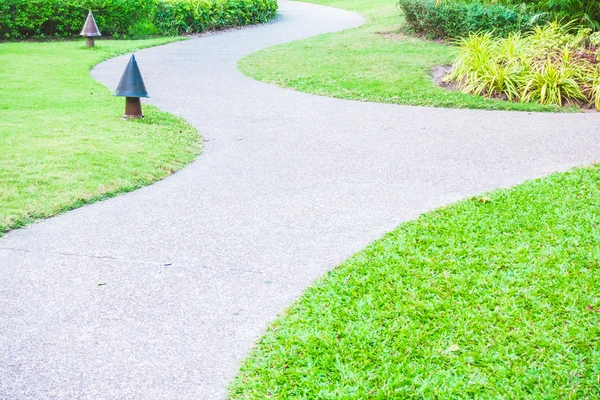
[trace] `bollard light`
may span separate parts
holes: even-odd
[[[95,21],[92,11],[90,10],[89,12],[83,28],[80,35],[86,37],[86,47],[94,47],[95,43],[95,37],[102,36]]]
[[[126,97],[126,105],[124,118],[127,119],[143,118],[140,97],[149,97],[142,77],[134,55],[133,54],[122,76],[118,86],[115,92],[116,96]]]

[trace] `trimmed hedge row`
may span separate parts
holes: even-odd
[[[80,33],[88,11],[92,10],[102,34],[106,36],[122,36],[142,34],[170,34],[195,33],[222,28],[267,22],[275,16],[277,11],[277,0],[32,0],[0,0],[0,39],[15,39],[76,36]]]
[[[180,34],[197,32],[267,22],[275,16],[278,8],[276,0],[163,0],[157,2],[154,22],[161,33],[168,34]]]
[[[511,32],[524,30],[533,16],[530,12],[519,12],[514,8],[508,6],[484,4],[477,2],[443,2],[436,6],[436,0],[399,0],[399,4],[404,13],[407,22],[411,29],[417,33],[426,35],[432,38],[452,38],[468,36],[471,32],[486,31],[493,31],[496,36],[506,37]]]
[[[0,38],[37,38],[55,36],[61,37],[79,34],[81,30],[89,9],[94,11],[96,20],[103,34],[107,35],[120,34],[126,34],[132,24],[145,18],[153,12],[154,6],[153,1],[142,0],[0,0]]]

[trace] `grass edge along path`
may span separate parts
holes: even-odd
[[[231,399],[389,399],[420,398],[453,399],[460,398],[499,399],[596,398],[600,396],[600,199],[600,166],[596,165],[527,182],[513,188],[499,190],[426,213],[416,220],[404,223],[321,278],[271,326],[247,358],[229,391]]]
[[[0,44],[0,79],[3,83],[0,89],[0,164],[0,234],[81,206],[145,186],[162,179],[194,160],[201,150],[201,138],[195,128],[182,119],[149,105],[144,105],[145,119],[123,122],[124,99],[112,96],[109,90],[91,77],[89,71],[96,64],[113,57],[148,47],[170,43],[182,39],[174,37],[131,41],[99,40],[95,48],[89,49],[80,41],[38,42],[9,42]]]
[[[265,49],[242,58],[238,64],[238,69],[248,76],[260,81],[303,92],[345,99],[386,103],[440,107],[527,111],[576,111],[575,108],[561,108],[531,103],[516,103],[485,98],[456,91],[449,91],[437,85],[432,76],[433,66],[452,64],[456,50],[451,46],[417,38],[403,33],[403,17],[395,2],[387,0],[312,0],[306,2],[335,7],[360,13],[366,20],[365,24],[358,28],[318,36]]]

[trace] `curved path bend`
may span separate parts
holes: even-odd
[[[282,1],[282,19],[273,24],[217,34],[141,51],[137,57],[152,97],[149,102],[192,122],[207,139],[205,150],[195,163],[165,180],[144,189],[70,212],[7,235],[0,243],[0,398],[181,399],[210,399],[224,397],[227,382],[234,377],[239,363],[268,324],[317,277],[401,222],[458,199],[597,160],[600,155],[600,114],[547,114],[438,109],[345,101],[288,91],[251,80],[235,70],[240,57],[275,44],[360,25],[363,20],[355,14],[324,7]],[[109,86],[115,86],[128,58],[121,57],[97,66],[92,75]]]

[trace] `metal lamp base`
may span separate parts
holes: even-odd
[[[125,119],[135,119],[144,118],[142,111],[141,102],[139,97],[126,97],[125,115],[122,117]]]

